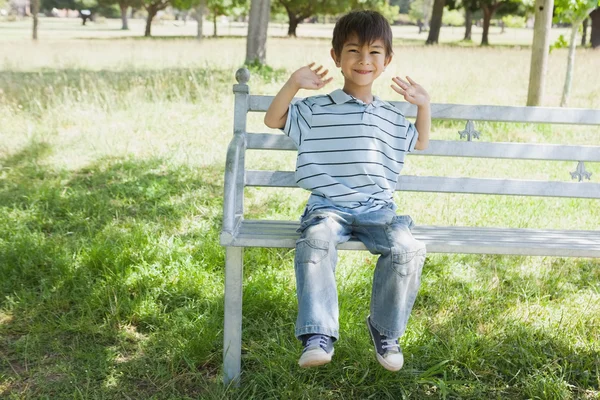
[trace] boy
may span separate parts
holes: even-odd
[[[409,216],[396,216],[393,194],[406,152],[427,148],[430,128],[430,97],[421,86],[407,77],[408,82],[395,76],[392,87],[409,102],[419,107],[415,125],[406,120],[398,109],[372,95],[372,85],[392,59],[392,34],[388,21],[378,13],[370,11],[354,11],[342,17],[334,28],[331,55],[344,77],[344,87],[329,94],[309,97],[294,104],[289,104],[299,89],[320,89],[333,80],[321,66],[313,69],[314,63],[295,71],[274,99],[265,116],[265,124],[272,128],[281,128],[298,146],[296,181],[299,186],[312,192],[301,220],[301,237],[296,244],[295,267],[298,305],[299,309],[295,333],[305,346],[299,361],[301,368],[327,364],[333,356],[333,344],[339,337],[337,292],[334,272],[337,260],[336,246],[355,236],[374,254],[380,254],[374,273],[370,311],[366,321],[379,363],[388,370],[397,371],[403,366],[403,355],[397,340],[403,333],[419,287],[421,272],[425,258],[425,246],[413,238],[410,232],[412,221]]]

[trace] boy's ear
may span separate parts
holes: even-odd
[[[333,48],[331,48],[330,53],[331,56],[337,67],[340,67],[340,62],[337,60],[335,52]]]
[[[384,67],[385,67],[390,64],[390,63],[392,60],[393,56],[391,55],[387,57],[386,58],[384,62]]]

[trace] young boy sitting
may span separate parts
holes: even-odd
[[[430,102],[428,92],[407,76],[407,82],[395,76],[391,87],[409,102],[419,107],[415,125],[405,119],[398,109],[372,94],[372,85],[392,60],[392,33],[388,21],[376,11],[355,11],[344,16],[336,23],[333,34],[331,55],[344,77],[344,87],[325,95],[318,95],[290,104],[299,89],[320,89],[333,80],[322,67],[314,68],[314,62],[294,72],[273,100],[265,116],[265,124],[272,128],[279,128],[294,141],[298,149],[296,181],[299,186],[312,192],[301,220],[301,238],[296,242],[295,265],[298,305],[299,309],[295,333],[305,346],[299,361],[301,368],[329,363],[334,352],[333,343],[339,339],[338,304],[335,276],[337,245],[355,236],[374,254],[380,254],[374,273],[369,316],[366,321],[379,363],[388,370],[397,371],[403,366],[403,356],[398,340],[404,331],[417,294],[426,253],[425,246],[411,235],[412,219],[408,216],[396,216],[393,195],[406,153],[427,148],[430,128]]]

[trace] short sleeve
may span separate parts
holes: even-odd
[[[299,147],[302,141],[303,136],[311,129],[312,111],[308,99],[305,99],[289,105],[286,123],[282,131],[293,140],[297,147]]]
[[[407,121],[408,123],[407,129],[406,140],[407,145],[406,152],[411,152],[414,150],[419,134],[415,126],[412,122]]]

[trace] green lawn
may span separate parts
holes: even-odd
[[[233,77],[244,56],[245,40],[227,37],[198,44],[192,40],[53,40],[32,44],[23,38],[4,42],[0,63],[0,398],[95,399],[364,399],[600,399],[600,260],[429,254],[421,290],[403,342],[406,367],[394,375],[377,364],[364,323],[375,258],[364,252],[342,252],[337,272],[340,298],[341,336],[333,363],[318,370],[301,370],[296,366],[301,347],[293,336],[296,307],[292,250],[251,248],[245,251],[243,367],[242,387],[238,390],[221,386],[224,253],[218,242],[221,217],[224,154],[232,131]],[[521,48],[431,48],[397,45],[393,66],[377,84],[377,93],[387,99],[395,99],[387,81],[394,74],[408,74],[428,88],[436,102],[523,105],[526,97],[529,50]],[[419,224],[441,224],[599,229],[600,211],[597,201],[416,193],[397,194],[401,212],[411,214]],[[458,175],[568,180],[577,163],[487,162],[414,156],[410,158],[405,173],[421,175]],[[312,59],[330,66],[326,39],[269,39],[268,57],[275,70],[254,71],[250,82],[252,93],[274,93],[292,70]],[[514,124],[482,124],[483,140],[589,144],[600,145],[600,128]],[[297,219],[307,195],[298,189],[286,191],[248,189],[247,208],[251,217]],[[589,78],[597,73],[597,54],[586,50],[577,53],[572,106],[600,109],[600,83]],[[565,51],[555,51],[550,58],[546,105],[557,106],[567,57]],[[248,156],[249,168],[293,168],[295,155],[254,152]],[[463,123],[435,123],[432,138],[455,138]],[[251,115],[249,129],[262,131],[261,115]],[[600,177],[598,163],[586,165],[596,183]],[[329,90],[341,84],[337,71]]]

